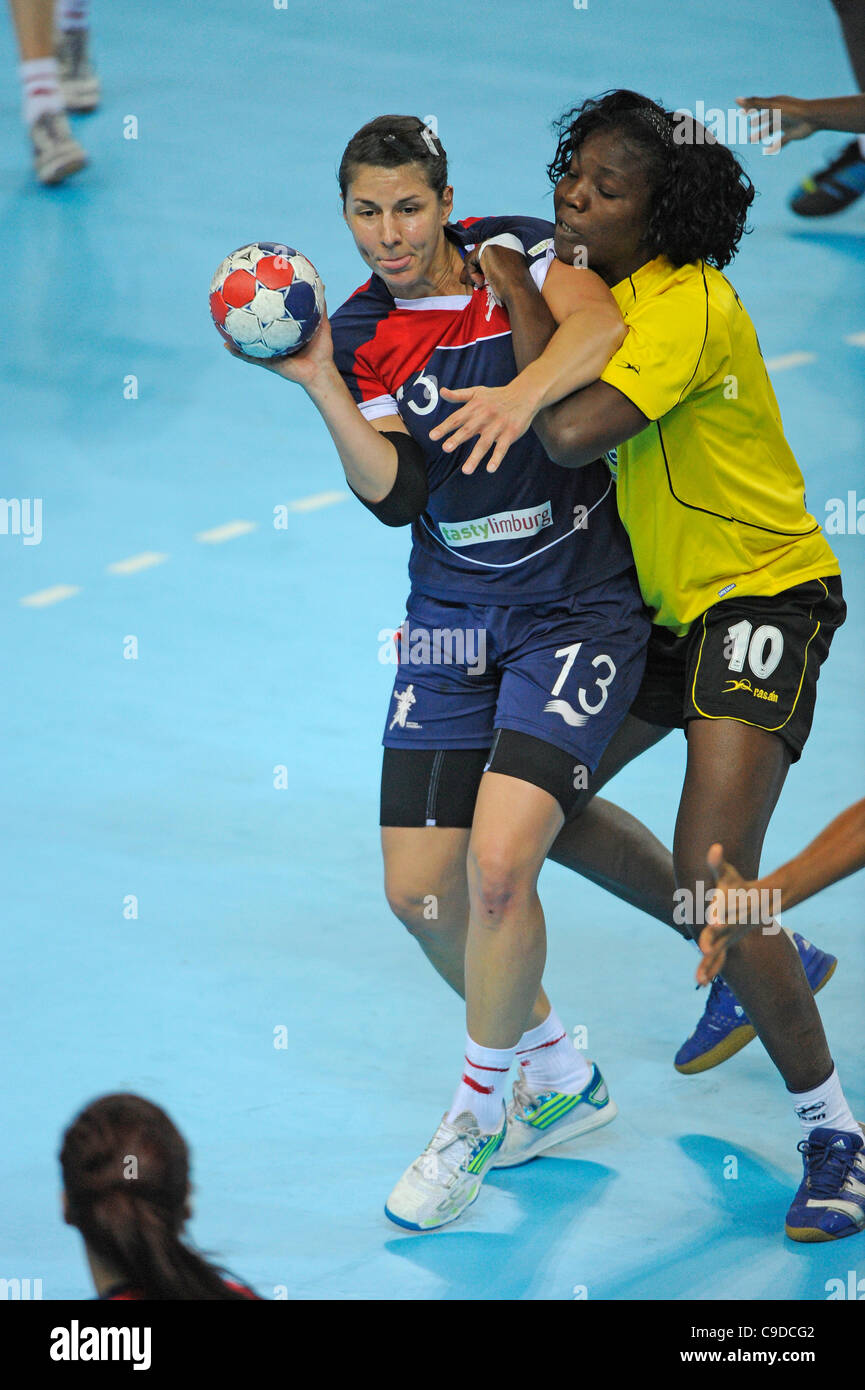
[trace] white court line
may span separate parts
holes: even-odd
[[[346,500],[349,494],[343,491],[327,491],[297,500],[289,504],[289,510],[296,512],[307,512]]]
[[[256,529],[257,523],[246,521],[237,520],[196,534],[195,540],[204,543],[220,543]]]
[[[806,364],[816,360],[816,354],[805,352],[794,352],[782,356],[767,360],[766,365],[769,370],[777,371]]]
[[[21,598],[20,603],[26,606],[38,607],[47,606],[72,596],[80,592],[80,586],[62,585],[56,585]]]
[[[865,332],[858,332],[845,337],[845,342],[850,345],[861,347],[865,347]]]
[[[144,552],[110,564],[106,568],[106,572],[116,574],[132,574],[165,562],[169,558],[167,554],[154,552]]]

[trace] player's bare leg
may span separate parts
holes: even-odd
[[[703,899],[708,848],[716,841],[729,842],[731,856],[748,878],[757,878],[764,835],[787,774],[790,752],[777,736],[735,720],[692,720],[689,725],[687,770],[676,828],[673,852],[677,884]],[[798,955],[785,934],[755,931],[730,950],[724,972],[790,1090],[804,1091],[822,1082],[833,1067],[819,1014]],[[698,935],[699,921],[690,932]]]
[[[550,850],[548,857],[571,869],[686,936],[684,929],[673,921],[675,880],[671,853],[639,820],[617,805],[596,796],[597,792],[633,759],[659,742],[672,731],[668,728],[651,724],[629,715],[616,732],[607,747],[583,797],[583,809],[563,825]]]
[[[424,1153],[406,1171],[388,1198],[385,1211],[394,1222],[418,1230],[433,1230],[455,1219],[476,1199],[485,1173],[494,1161],[506,1137],[505,1109],[508,1074],[520,1041],[537,1005],[546,952],[545,923],[537,891],[537,878],[549,848],[564,819],[560,805],[550,794],[518,779],[487,772],[480,782],[468,852],[469,922],[465,953],[467,1029],[462,1075],[451,1105]],[[614,1110],[598,1073],[594,1104],[586,1103],[590,1128],[612,1117]],[[565,1032],[539,1045],[545,1051],[563,1050],[574,1076],[579,1068],[590,1074],[588,1064],[569,1045]],[[583,1101],[577,1091],[560,1102],[572,1108]],[[549,1025],[549,1019],[528,1034],[531,1041]],[[459,902],[458,894],[450,900],[455,909]]]
[[[786,1084],[805,1136],[806,1175],[787,1217],[787,1233],[800,1241],[832,1240],[865,1229],[865,1151],[860,1130],[843,1095],[814,999],[797,951],[783,932],[755,930],[730,948],[724,972]],[[699,720],[689,723],[687,770],[674,841],[674,861],[678,887],[690,889],[695,904],[704,891],[706,857],[711,843],[726,843],[748,879],[757,878],[764,834],[787,774],[790,754],[777,736],[734,720]]]
[[[469,914],[469,897],[466,864],[470,833],[468,829],[434,827],[412,828],[383,827],[381,834],[385,868],[385,891],[391,909],[417,942],[437,972],[461,998],[465,999],[465,961]],[[550,1004],[541,987],[537,994],[528,1027],[542,1023],[550,1014]]]
[[[645,826],[621,808],[593,795],[631,760],[666,736],[669,730],[628,715],[612,738],[584,795],[585,810],[565,823],[550,852],[549,856],[670,926],[687,941],[691,936],[674,911],[675,884],[672,855]],[[694,1031],[677,1052],[675,1066],[685,1074],[696,1073],[721,1064],[754,1039],[755,1031],[731,989],[718,979],[707,997],[705,1010]],[[835,967],[835,958],[783,928],[808,971],[808,986],[813,995],[828,981]]]
[[[53,56],[54,0],[10,0],[10,4],[21,60],[26,61]]]
[[[470,912],[466,952],[467,1027],[471,1037],[487,1048],[515,1048],[530,1017],[541,982],[546,953],[545,921],[536,886],[541,866],[564,820],[559,803],[548,793],[528,783],[488,772],[480,783],[468,853],[468,871]]]
[[[54,46],[54,0],[9,0],[21,59],[20,71],[23,93],[23,117],[31,138],[36,176],[43,184],[57,183],[84,167],[87,161],[86,152],[72,136],[65,110]]]

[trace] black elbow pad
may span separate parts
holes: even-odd
[[[428,480],[422,449],[408,433],[382,431],[383,436],[390,440],[396,449],[398,460],[397,473],[392,489],[385,498],[377,502],[368,501],[362,497],[348,484],[354,494],[383,524],[394,527],[407,525],[417,519],[426,507],[428,499]]]

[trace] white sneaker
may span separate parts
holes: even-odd
[[[96,109],[100,100],[100,81],[89,60],[89,31],[85,29],[61,31],[56,35],[55,50],[58,66],[60,87],[66,109],[75,112],[87,112]]]
[[[507,1131],[505,1139],[492,1165],[496,1169],[521,1165],[560,1144],[611,1122],[618,1112],[597,1065],[593,1064],[591,1077],[583,1090],[575,1095],[554,1091],[532,1092],[522,1072],[514,1083],[512,1101],[507,1110]]]
[[[37,177],[42,184],[55,184],[83,168],[88,162],[86,151],[72,136],[67,117],[64,113],[46,112],[36,119],[29,128],[33,148],[34,166]]]
[[[448,1123],[446,1114],[425,1151],[404,1173],[387,1200],[384,1213],[396,1224],[409,1229],[426,1231],[436,1229],[457,1219],[477,1198],[485,1174],[505,1139],[507,1124],[503,1105],[503,1126],[495,1134],[481,1134],[475,1115],[467,1111],[460,1114],[454,1123]]]

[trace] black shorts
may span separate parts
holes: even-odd
[[[715,604],[693,623],[688,633],[681,637],[658,625],[652,629],[643,681],[629,713],[643,720],[670,728],[684,728],[691,719],[732,719],[776,733],[790,749],[792,761],[798,761],[811,728],[819,671],[836,629],[844,622],[847,613],[839,576],[805,582],[771,597],[737,596]]]

